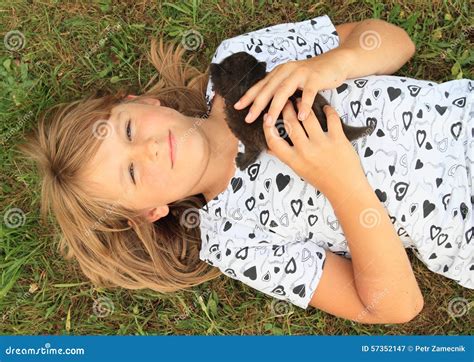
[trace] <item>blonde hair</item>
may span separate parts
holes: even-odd
[[[164,293],[185,289],[215,278],[222,274],[219,269],[210,266],[199,259],[200,239],[200,230],[197,226],[189,228],[179,220],[184,211],[194,210],[194,219],[199,220],[198,209],[207,203],[202,193],[171,203],[168,215],[152,223],[148,222],[136,211],[123,207],[120,203],[89,196],[85,185],[80,184],[79,177],[83,166],[93,157],[101,143],[101,137],[93,137],[92,130],[96,122],[109,118],[112,107],[123,102],[139,102],[144,97],[157,97],[163,106],[170,107],[188,116],[195,117],[206,116],[205,88],[208,80],[208,67],[204,73],[189,64],[192,58],[185,64],[182,59],[185,50],[178,44],[176,48],[169,42],[165,47],[161,38],[157,49],[156,39],[151,40],[151,52],[146,54],[160,76],[159,81],[141,96],[128,100],[123,100],[128,91],[121,89],[116,93],[97,97],[98,93],[85,99],[56,105],[41,116],[37,128],[26,136],[26,142],[18,146],[19,151],[28,158],[35,161],[41,177],[41,218],[45,220],[49,211],[53,214],[61,231],[59,250],[66,259],[76,258],[84,274],[96,285],[108,287],[120,286],[129,289],[149,288]],[[148,84],[154,81],[155,75]]]

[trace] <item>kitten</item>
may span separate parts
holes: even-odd
[[[238,153],[235,164],[242,170],[255,161],[261,152],[268,149],[263,128],[263,116],[269,109],[271,101],[260,114],[255,121],[249,124],[245,122],[245,117],[250,109],[250,105],[243,109],[237,111],[233,106],[244,94],[253,85],[266,76],[266,62],[258,62],[256,58],[242,50],[227,57],[220,64],[210,63],[210,76],[214,85],[213,90],[224,98],[226,121],[231,131],[245,146],[245,153]],[[324,132],[328,131],[326,115],[321,108],[328,103],[323,96],[317,93],[312,108]],[[370,126],[354,127],[345,124],[341,121],[343,131],[350,142],[374,131]],[[280,136],[286,140],[292,147],[293,145],[285,129],[281,113],[275,123]],[[296,98],[302,98],[302,91],[298,90],[289,98],[297,112]]]

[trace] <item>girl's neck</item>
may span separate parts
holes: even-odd
[[[212,174],[212,183],[207,191],[203,193],[207,203],[226,189],[235,173],[236,169],[235,160],[238,150],[238,140],[227,125],[225,118],[225,113],[224,109],[225,105],[224,99],[220,96],[216,94],[213,98],[212,103],[212,108],[207,121],[211,131],[209,139],[210,145],[210,166]]]

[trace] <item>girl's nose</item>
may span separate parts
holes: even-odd
[[[142,147],[138,147],[137,151],[139,153],[138,157],[143,159],[145,161],[155,162],[157,161],[160,154],[160,153],[164,152],[166,145],[162,143],[164,142],[159,143],[155,138],[151,138],[142,144]]]
[[[153,138],[149,140],[148,145],[148,156],[151,161],[156,161],[160,152],[159,148],[160,146],[158,142],[158,141]],[[165,144],[161,144],[161,148],[162,148],[161,152],[163,152],[164,147],[166,146]]]

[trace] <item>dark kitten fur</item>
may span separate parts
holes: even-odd
[[[225,99],[225,106],[226,122],[233,133],[245,146],[245,153],[238,153],[235,164],[242,170],[255,161],[261,152],[268,149],[263,129],[263,116],[269,109],[271,101],[260,114],[255,121],[249,124],[245,122],[245,117],[250,109],[250,105],[243,109],[237,111],[233,106],[249,88],[267,75],[265,62],[258,62],[256,58],[245,52],[237,52],[225,58],[220,64],[210,63],[210,76],[214,86],[213,90]],[[326,116],[322,109],[328,103],[325,98],[317,93],[312,108],[324,132],[328,131]],[[371,133],[371,127],[355,127],[344,124],[341,119],[342,126],[345,136],[351,141]],[[281,113],[274,124],[280,135],[293,147],[293,143],[285,130]],[[289,99],[292,103],[295,110],[297,111],[296,98],[302,98],[302,91],[298,89]]]

